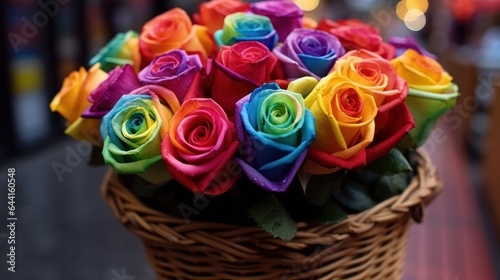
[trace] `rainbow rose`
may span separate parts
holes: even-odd
[[[237,43],[247,41],[253,41],[262,43],[270,50],[272,50],[278,40],[278,36],[269,18],[267,17],[248,13],[238,12],[225,17],[223,28],[215,32],[214,38],[220,48],[224,45],[231,46]]]
[[[263,1],[261,2],[255,2],[251,4],[250,9],[252,13],[268,17],[273,25],[277,32],[279,41],[283,42],[285,39],[294,29],[302,27],[302,23],[304,15],[303,9],[302,11],[297,4],[291,1]]]
[[[161,150],[161,143],[165,134],[168,130],[171,119],[174,114],[179,108],[179,103],[174,93],[169,90],[159,86],[147,86],[139,88],[132,92],[121,97],[110,112],[103,117],[100,130],[104,141],[102,152],[105,163],[113,167],[118,174],[136,174],[145,180],[154,184],[160,184],[168,182],[171,178],[162,159]]]
[[[340,77],[330,74],[321,80],[305,100],[305,104],[311,111],[315,118],[316,138],[309,149],[309,153],[303,168],[307,172],[313,174],[328,174],[343,168],[353,169],[367,163],[363,161],[359,163],[356,157],[363,156],[369,144],[373,141],[375,134],[375,118],[377,114],[377,108],[375,100],[369,92],[344,77]]]
[[[347,53],[342,58],[338,60],[332,72],[336,76],[345,77],[354,83],[372,93],[374,97],[378,107],[388,103],[395,102],[401,103],[407,97],[408,87],[406,82],[402,77],[398,76],[396,69],[392,66],[391,62],[372,52],[365,50],[355,50]]]
[[[264,83],[283,78],[284,74],[277,58],[269,49],[259,42],[253,42],[249,41],[236,44],[230,47],[226,46],[222,47],[213,63],[212,69],[210,73],[210,97],[216,101],[227,113],[230,118],[235,115],[235,103],[240,99],[245,96]]]
[[[131,66],[128,64],[122,67],[117,67],[109,72],[108,78],[99,84],[96,89],[92,91],[88,97],[88,99],[92,104],[82,113],[82,117],[87,118],[101,118],[111,110],[120,98],[121,96],[130,92],[140,87],[140,83]]]
[[[377,115],[375,119],[376,132],[373,143],[367,149],[366,164],[386,153],[393,147],[415,126],[411,113],[404,102],[408,94],[408,87],[406,81],[397,74],[396,70],[389,61],[374,53],[366,50],[355,50],[349,52],[336,62],[335,66],[332,72],[334,76],[347,78],[361,88],[363,88],[373,96],[377,105]]]
[[[109,72],[117,66],[121,67],[127,64],[129,64],[135,68],[140,66],[140,59],[138,51],[138,33],[131,30],[124,33],[118,33],[103,47],[99,51],[96,55],[91,58],[89,64],[92,66],[99,62],[102,71]]]
[[[78,71],[74,71],[64,79],[63,84],[60,90],[53,99],[50,104],[50,108],[52,112],[57,112],[65,118],[67,122],[67,126],[65,133],[77,140],[88,141],[97,146],[100,146],[102,141],[100,136],[96,137],[95,132],[99,129],[100,123],[100,119],[90,119],[82,118],[81,115],[91,104],[88,98],[89,94],[103,82],[109,75],[100,69],[100,63],[93,65],[87,72],[82,66]]]
[[[162,155],[169,171],[176,180],[194,193],[201,193],[215,195],[222,194],[232,187],[241,174],[238,164],[233,159],[239,145],[234,125],[220,106],[210,98],[194,98],[184,102],[177,113],[173,116],[170,127],[161,145]]]
[[[199,73],[202,68],[202,63],[198,55],[188,55],[184,50],[172,50],[154,58],[152,62],[149,65],[142,69],[138,76],[141,83],[146,84],[153,84],[160,85],[174,92],[182,104],[186,95],[186,94],[192,85],[199,85],[195,81],[195,79],[200,79]],[[201,90],[197,90],[199,93]]]
[[[275,83],[269,83],[259,87],[236,103],[235,123],[239,140],[243,143],[242,152],[237,159],[246,175],[255,184],[270,192],[284,192],[288,188],[306,156],[308,147],[315,138],[314,118],[309,110],[305,107],[302,95],[291,91],[283,90]]]
[[[424,144],[438,120],[449,110],[455,106],[457,98],[459,95],[457,86],[452,82],[452,78],[441,66],[436,60],[421,54],[412,49],[409,49],[400,56],[391,61],[400,76],[407,81],[409,88],[408,96],[405,102],[409,108],[415,120],[415,128],[402,140],[401,147],[414,148]]]
[[[338,39],[334,36],[322,31],[303,28],[297,28],[289,34],[283,44],[276,47],[273,52],[280,61],[282,63],[286,78],[291,80],[306,76],[312,76],[318,79],[327,75],[332,68],[336,60],[343,55],[345,51]]]
[[[170,50],[181,49],[191,54],[198,54],[203,62],[214,49],[214,44],[207,32],[206,27],[192,24],[191,20],[185,11],[179,8],[174,8],[166,12],[157,16],[149,21],[143,26],[139,39],[139,48],[141,56],[141,63],[142,67],[146,66],[156,57]]]
[[[210,0],[212,1],[204,2],[200,3],[199,8],[199,14],[194,14],[193,17],[196,23],[206,26],[209,34],[214,34],[215,32],[223,27],[225,17],[231,14],[239,12],[246,12],[249,8],[250,4],[237,0]]]

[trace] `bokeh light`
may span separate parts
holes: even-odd
[[[428,1],[426,0],[404,0],[405,4],[408,10],[408,11],[414,9],[420,10],[423,14],[424,13],[428,10]]]
[[[429,9],[429,4],[427,0],[401,0],[396,7],[396,13],[399,19],[400,19],[404,22],[408,29],[414,31],[418,31],[422,29],[426,25],[426,21],[425,12]]]
[[[418,31],[422,29],[426,24],[426,18],[424,14],[421,10],[415,9],[411,9],[405,14],[404,21],[407,28],[413,31]]]

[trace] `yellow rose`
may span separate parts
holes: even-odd
[[[67,134],[78,140],[86,140],[94,143],[97,140],[87,139],[90,137],[84,135],[94,135],[93,130],[99,130],[100,120],[88,119],[83,119],[79,117],[84,111],[91,104],[88,100],[89,94],[102,82],[108,77],[108,74],[100,69],[100,64],[97,63],[87,71],[82,67],[77,71],[73,71],[69,76],[64,79],[63,84],[60,90],[53,99],[50,104],[50,111],[57,112],[66,119],[68,128],[66,131]]]
[[[420,54],[413,49],[409,49],[400,56],[390,61],[395,68],[396,68],[398,75],[407,81],[409,88],[411,88],[427,92],[440,93],[447,91],[452,85],[452,78],[441,66],[438,62],[431,58]]]
[[[373,140],[375,132],[375,124],[374,119],[377,113],[377,107],[374,98],[367,90],[360,87],[344,77],[331,74],[323,78],[307,97],[305,103],[315,117],[316,139],[310,147],[310,152],[303,168],[307,172],[314,174],[326,174],[336,171],[339,167],[338,160],[348,161],[366,148]],[[331,161],[325,159],[331,157]]]

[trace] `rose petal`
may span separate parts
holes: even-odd
[[[100,118],[109,112],[113,107],[122,95],[126,94],[141,86],[131,66],[127,64],[122,68],[117,67],[109,72],[108,78],[99,84],[95,90],[91,92],[87,99],[93,104],[82,113],[82,117],[91,118]]]

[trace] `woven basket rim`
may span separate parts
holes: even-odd
[[[338,223],[330,225],[312,224],[301,222],[296,223],[298,230],[294,239],[286,244],[290,246],[300,246],[300,244],[308,244],[329,245],[348,238],[352,235],[361,234],[370,230],[378,223],[385,223],[398,220],[405,216],[410,216],[417,222],[421,222],[425,206],[442,191],[442,184],[438,177],[437,171],[429,156],[423,149],[419,148],[414,155],[417,162],[416,175],[402,194],[394,196],[379,203],[373,207],[360,213],[348,215],[346,219]],[[215,231],[225,231],[228,235],[235,234],[244,234],[267,242],[284,244],[281,240],[275,238],[270,234],[266,233],[256,225],[249,226],[192,220],[188,223],[183,219],[152,209],[147,206],[129,190],[121,184],[115,171],[110,167],[103,180],[101,187],[101,194],[120,222],[145,241],[152,242],[171,242],[186,245],[193,243],[191,239],[196,235],[192,232]],[[158,234],[158,225],[165,225],[161,230],[164,234]]]

